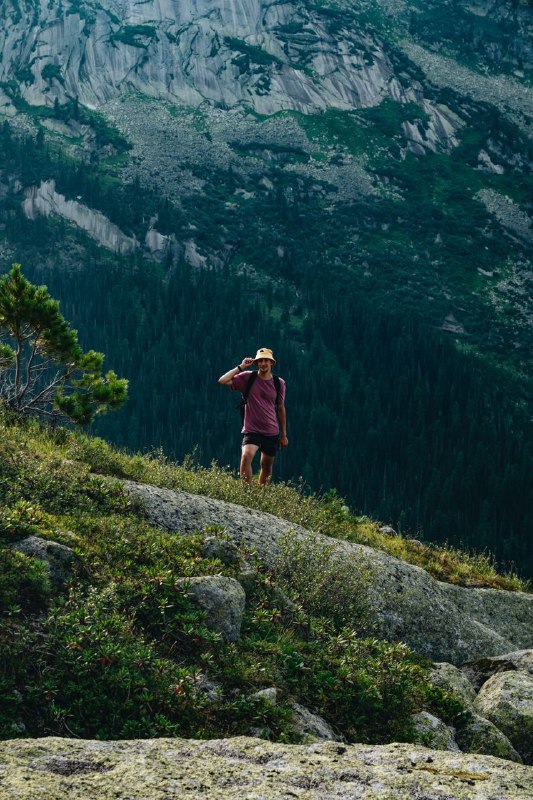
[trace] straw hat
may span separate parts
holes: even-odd
[[[253,362],[257,362],[260,359],[267,359],[271,360],[275,365],[276,363],[273,354],[272,350],[267,348],[260,348],[257,352]]]

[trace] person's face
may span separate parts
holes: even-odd
[[[271,369],[272,363],[273,362],[269,359],[265,358],[262,358],[257,360],[257,365],[259,372],[263,373],[267,372]]]

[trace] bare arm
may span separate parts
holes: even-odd
[[[286,447],[288,444],[288,440],[286,430],[286,410],[284,404],[279,404],[277,407],[279,423],[280,423],[280,438],[279,442],[280,448]]]
[[[234,376],[247,369],[254,364],[254,359],[249,357],[245,357],[242,361],[240,365],[231,369],[223,375],[218,379],[218,383],[222,385],[226,385],[231,386],[232,382]]]

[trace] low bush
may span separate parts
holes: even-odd
[[[6,613],[18,609],[27,612],[38,612],[43,610],[47,607],[52,591],[46,568],[43,562],[21,553],[15,552],[0,544],[0,612]]]
[[[158,655],[155,646],[144,639],[135,628],[134,619],[123,611],[114,587],[110,586],[103,591],[90,588],[86,594],[78,592],[72,594],[67,603],[52,614],[45,626],[48,654],[44,656],[43,685],[47,700],[48,726],[58,734],[97,738],[142,738],[167,735],[189,735],[194,732],[195,706],[192,701],[193,692],[190,671]]]
[[[347,561],[339,556],[336,545],[316,536],[303,537],[290,532],[280,539],[278,555],[275,570],[279,583],[289,596],[304,608],[309,617],[326,618],[338,629],[348,626],[359,631],[359,635],[365,633],[372,625],[369,601],[370,572],[367,564],[353,560]]]

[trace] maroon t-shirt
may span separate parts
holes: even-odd
[[[279,432],[279,428],[276,410],[276,389],[273,377],[265,380],[258,376],[254,381],[246,403],[244,422],[242,433],[259,433],[266,436],[276,436]],[[232,389],[242,392],[245,390],[251,371],[243,371],[232,378]],[[279,403],[284,405],[286,388],[285,381],[280,377]]]

